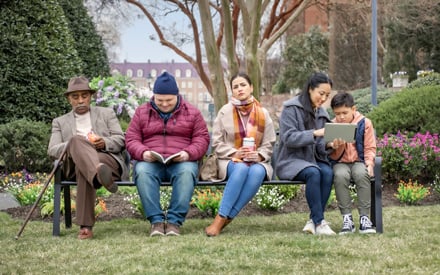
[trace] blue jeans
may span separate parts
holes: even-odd
[[[265,168],[259,164],[248,165],[244,163],[236,163],[229,161],[227,169],[227,174],[228,180],[225,188],[219,210],[219,215],[223,217],[232,218],[236,217],[243,207],[254,197],[265,178],[266,174]]]
[[[313,221],[315,225],[320,224],[324,217],[324,213],[331,191],[333,179],[333,171],[331,167],[327,164],[320,162],[318,162],[319,169],[316,167],[311,166],[304,169],[294,178],[306,182],[306,198],[309,208],[311,212],[310,217]]]
[[[178,162],[167,165],[157,162],[146,162],[140,161],[136,163],[134,170],[135,176],[135,182],[142,204],[144,210],[145,216],[152,224],[166,221],[179,226],[183,224],[190,207],[190,201],[194,192],[194,188],[198,181],[198,162]],[[166,215],[162,209],[160,203],[160,185],[162,181],[170,181],[172,185],[172,191],[170,203]]]

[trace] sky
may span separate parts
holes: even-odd
[[[149,60],[152,62],[170,62],[174,59],[175,62],[188,62],[167,47],[163,46],[157,40],[151,40],[148,36],[153,35],[157,38],[155,30],[146,18],[142,18],[132,22],[130,26],[125,26],[121,31],[121,46],[118,61],[122,63],[125,59],[128,62],[146,62]]]

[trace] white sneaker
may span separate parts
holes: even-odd
[[[329,223],[324,220],[322,220],[321,224],[317,226],[316,227],[316,235],[336,235],[336,233],[330,228]]]
[[[311,219],[309,220],[308,220],[304,228],[303,227],[303,232],[309,234],[313,234],[314,236],[315,232],[315,225]]]

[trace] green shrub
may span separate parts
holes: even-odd
[[[101,37],[97,34],[96,29],[91,17],[88,12],[82,0],[59,0],[58,2],[62,8],[66,17],[70,31],[74,39],[74,46],[83,65],[83,74],[89,78],[98,75],[104,75],[102,76],[110,75],[110,68],[108,62],[107,54]]]
[[[22,119],[16,121],[0,125],[0,157],[4,162],[4,168],[6,172],[20,171],[24,168],[31,172],[41,172],[50,171],[52,167],[52,163],[47,154],[47,148],[49,140],[51,128],[49,124]]]
[[[388,133],[407,132],[411,135],[420,132],[440,133],[440,107],[440,86],[426,86],[421,88],[411,89],[404,89],[396,93],[396,95],[381,103],[369,113],[366,116],[370,118],[373,122],[376,132],[378,136]]]
[[[412,89],[414,88],[418,88],[426,86],[433,86],[440,85],[440,73],[428,73],[430,74],[426,74],[426,76],[419,78],[411,82],[407,87]]]
[[[80,60],[74,46],[74,40],[70,32],[63,10],[56,0],[23,0],[21,1],[0,1],[0,17],[2,21],[0,28],[0,123],[5,123],[24,118],[33,120],[50,122],[53,118],[67,111],[68,105],[63,93],[66,88],[68,80],[71,76],[80,73],[82,69]]]
[[[372,105],[371,96],[371,92],[372,94],[371,88],[365,88],[363,89],[355,90],[351,92],[355,102],[357,110],[361,113],[365,115],[372,111],[375,107]],[[393,89],[381,88],[377,90],[376,100],[378,104],[394,96],[396,93]],[[327,110],[331,119],[334,119],[334,114],[330,106]]]
[[[372,105],[371,96],[371,92],[372,94],[371,88],[367,88],[365,89],[357,90],[352,92],[355,102],[358,111],[365,115],[372,111],[375,107]],[[376,99],[378,104],[385,101],[393,96],[397,93],[391,89],[381,88],[377,90]]]

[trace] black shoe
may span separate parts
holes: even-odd
[[[376,233],[376,229],[374,228],[372,223],[368,217],[368,216],[365,215],[360,217],[360,227],[359,232],[362,234],[372,234]]]
[[[339,233],[339,235],[354,233],[356,231],[352,216],[351,214],[349,215],[343,215],[343,225],[341,230]]]

